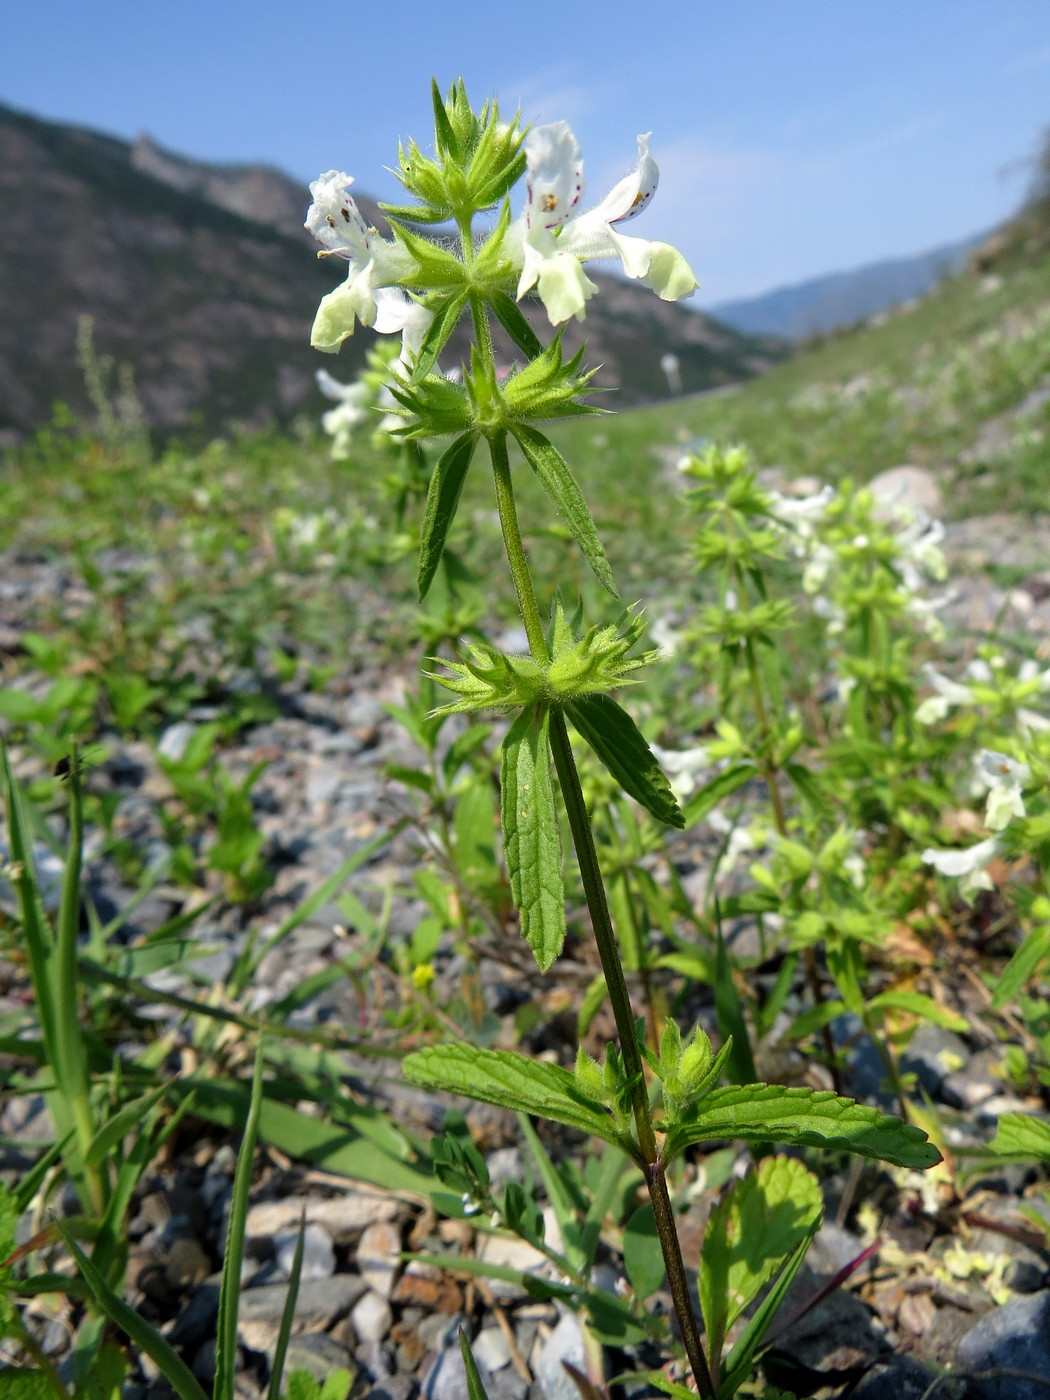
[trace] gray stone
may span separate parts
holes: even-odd
[[[305,1203],[307,1222],[321,1224],[338,1246],[347,1244],[371,1223],[395,1220],[402,1208],[397,1200],[383,1193],[361,1187],[327,1200],[307,1199]],[[249,1210],[246,1225],[247,1238],[272,1237],[297,1229],[304,1203],[301,1199],[289,1198],[283,1200],[257,1204]]]
[[[956,1350],[956,1366],[959,1371],[982,1372],[1003,1367],[1032,1374],[1031,1380],[1015,1375],[991,1376],[981,1379],[970,1378],[971,1391],[982,1400],[1046,1400],[1049,1389],[1045,1382],[1050,1376],[1050,1292],[1045,1291],[1009,1302],[983,1315],[961,1340]]]
[[[921,1400],[934,1380],[933,1375],[916,1359],[907,1355],[898,1355],[885,1363],[874,1366],[865,1374],[856,1388],[851,1394],[850,1400]]]
[[[196,724],[186,721],[177,721],[166,728],[161,735],[157,745],[157,752],[159,756],[175,762],[182,759],[190,741],[198,728]]]
[[[579,1390],[572,1378],[561,1363],[565,1360],[583,1372],[586,1368],[584,1346],[580,1325],[574,1313],[565,1312],[543,1346],[536,1372],[536,1377],[547,1400],[579,1400]]]
[[[488,1326],[481,1329],[472,1345],[475,1358],[479,1365],[491,1372],[496,1372],[509,1365],[512,1358],[509,1342],[501,1329],[497,1326]]]
[[[957,1073],[964,1068],[970,1058],[970,1051],[963,1040],[951,1030],[931,1024],[923,1024],[917,1029],[900,1060],[900,1072],[915,1074],[919,1086],[932,1096],[937,1096],[944,1081],[950,1074]]]
[[[360,1340],[367,1343],[377,1343],[383,1340],[389,1332],[393,1321],[392,1309],[387,1299],[374,1292],[369,1291],[355,1305],[350,1315],[355,1332]]]
[[[393,1222],[378,1222],[368,1226],[362,1234],[356,1252],[357,1267],[368,1287],[381,1297],[390,1299],[401,1263],[401,1241],[399,1228]]]
[[[335,1273],[335,1259],[332,1238],[320,1223],[308,1223],[303,1232],[303,1248],[300,1277],[301,1281],[327,1279]],[[298,1242],[298,1231],[276,1235],[274,1239],[276,1264],[290,1278]]]
[[[355,1275],[338,1274],[324,1281],[308,1281],[301,1284],[296,1302],[294,1327],[296,1332],[323,1331],[348,1312],[366,1290],[365,1282]],[[240,1342],[250,1349],[264,1354],[271,1350],[276,1338],[288,1292],[288,1284],[282,1283],[245,1289],[240,1296],[238,1335]]]
[[[972,1056],[964,1068],[947,1076],[941,1085],[941,1098],[951,1106],[960,1109],[971,1109],[1002,1091],[1003,1079],[993,1071],[1002,1063],[1002,1050],[992,1047]]]
[[[325,1381],[334,1371],[343,1370],[349,1372],[351,1383],[357,1372],[357,1366],[348,1350],[323,1332],[294,1336],[289,1339],[285,1363],[285,1376],[298,1369],[307,1370],[317,1381]]]

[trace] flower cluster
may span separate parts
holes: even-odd
[[[658,168],[648,149],[648,135],[638,136],[638,165],[594,208],[583,212],[584,175],[581,150],[569,126],[562,121],[524,131],[500,121],[494,104],[475,117],[459,84],[443,103],[435,94],[437,158],[425,159],[414,144],[402,152],[399,179],[422,203],[417,207],[389,211],[392,239],[367,224],[349,191],[353,178],[338,169],[325,172],[311,186],[312,201],[304,225],[323,247],[319,256],[341,258],[349,264],[345,281],[321,301],[313,326],[312,345],[334,353],[359,323],[385,334],[402,333],[406,364],[416,357],[434,319],[454,304],[453,325],[472,292],[493,304],[511,292],[519,301],[535,289],[553,325],[584,315],[585,302],[599,290],[582,269],[584,263],[599,259],[618,259],[626,276],[644,281],[665,301],[689,296],[698,284],[684,257],[670,245],[627,236],[620,229],[649,205],[658,184]],[[469,225],[474,214],[495,205],[524,173],[525,207],[512,223],[506,203],[496,229],[476,254]],[[462,260],[409,230],[404,220],[419,223],[455,219],[462,235]],[[446,339],[452,324],[441,327]]]

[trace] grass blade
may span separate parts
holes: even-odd
[[[296,1303],[298,1296],[304,1247],[306,1220],[305,1204],[301,1214],[298,1236],[289,1279],[289,1286],[283,1310],[271,1368],[267,1400],[280,1400],[281,1384],[288,1344],[294,1319]]]
[[[125,1333],[157,1366],[181,1400],[209,1400],[204,1391],[187,1366],[166,1340],[108,1286],[103,1276],[79,1247],[68,1230],[59,1223],[59,1227],[66,1245],[97,1304],[111,1321]]]
[[[216,1367],[213,1400],[234,1400],[237,1344],[237,1331],[241,1272],[254,1152],[257,1137],[262,1104],[263,1053],[261,1044],[256,1053],[249,1108],[235,1172],[221,1282],[217,1334]]]

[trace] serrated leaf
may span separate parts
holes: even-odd
[[[1024,1114],[1005,1114],[999,1117],[997,1131],[989,1146],[992,1151],[1002,1155],[1032,1157],[1050,1163],[1050,1122]]]
[[[401,1066],[407,1078],[428,1088],[454,1093],[523,1113],[554,1120],[611,1142],[620,1142],[613,1121],[602,1105],[582,1094],[574,1075],[561,1067],[509,1052],[484,1050],[464,1043],[425,1048],[406,1057]]]
[[[727,1192],[711,1212],[702,1247],[698,1282],[701,1306],[713,1359],[719,1357],[728,1329],[768,1283],[784,1260],[815,1232],[822,1216],[823,1200],[817,1179],[796,1159],[772,1156]]]
[[[430,587],[439,564],[449,530],[455,517],[467,472],[478,440],[471,434],[465,434],[451,444],[439,461],[430,480],[421,529],[419,564],[417,577],[419,598],[422,603]]]
[[[663,1283],[665,1275],[665,1266],[659,1237],[651,1204],[647,1202],[636,1209],[625,1225],[623,1246],[624,1264],[628,1278],[640,1300],[644,1300],[659,1289]]]
[[[739,764],[720,774],[695,793],[686,804],[684,811],[686,826],[692,826],[716,806],[720,801],[757,775],[755,768],[748,764]]]
[[[682,829],[684,820],[670,785],[653,753],[631,717],[607,694],[580,697],[565,705],[565,710],[575,727],[626,792],[663,824]]]
[[[516,345],[531,360],[542,353],[543,345],[527,321],[516,302],[506,293],[499,290],[486,291],[486,300],[491,307],[498,321]]]
[[[513,899],[520,913],[521,931],[541,970],[546,972],[561,952],[566,934],[561,836],[551,771],[548,710],[529,707],[520,714],[503,741],[501,763],[502,827],[507,866]]]
[[[738,1139],[749,1142],[774,1142],[852,1152],[870,1158],[920,1170],[940,1162],[941,1155],[920,1129],[869,1106],[823,1091],[766,1084],[752,1084],[715,1089],[698,1104],[689,1116],[673,1126],[665,1142],[665,1157],[669,1160],[686,1147],[699,1142]]]
[[[524,424],[516,424],[512,431],[522,451],[583,553],[599,581],[613,597],[618,597],[604,549],[581,491],[563,457],[542,433]]]

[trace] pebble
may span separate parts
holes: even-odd
[[[536,1369],[536,1377],[546,1400],[579,1400],[580,1392],[574,1381],[561,1362],[566,1361],[581,1371],[586,1371],[584,1344],[579,1322],[574,1314],[565,1311],[543,1346]]]
[[[945,1028],[930,1024],[921,1024],[913,1035],[900,1061],[900,1072],[915,1074],[919,1086],[932,1096],[937,1097],[946,1077],[962,1070],[970,1059],[970,1052],[964,1041],[955,1033]]]
[[[1045,1291],[1011,1301],[984,1314],[959,1342],[956,1353],[956,1368],[978,1373],[994,1368],[1006,1368],[1032,1373],[1032,1380],[1015,1375],[1003,1375],[969,1381],[972,1393],[981,1400],[1046,1400],[1048,1388],[1045,1382],[1050,1376],[1050,1292]]]
[[[942,1082],[941,1098],[951,1106],[960,1109],[972,1109],[1002,1091],[1003,1079],[993,1071],[1002,1064],[1002,1050],[992,1047],[975,1053],[962,1069],[947,1076]]]
[[[324,1333],[312,1333],[293,1336],[289,1339],[285,1362],[285,1376],[296,1370],[305,1370],[318,1381],[324,1382],[337,1370],[348,1371],[352,1383],[358,1369],[353,1357],[346,1348]]]
[[[401,1210],[399,1202],[388,1195],[361,1187],[329,1199],[307,1198],[305,1202],[307,1224],[321,1225],[337,1245],[347,1245],[372,1223],[396,1220]],[[279,1201],[259,1203],[250,1208],[246,1222],[247,1238],[275,1237],[292,1229],[297,1230],[304,1203],[302,1199],[288,1198]]]
[[[393,1312],[387,1299],[370,1290],[354,1305],[350,1315],[355,1332],[360,1340],[367,1343],[376,1343],[383,1340],[390,1331],[393,1321]]]
[[[332,1239],[324,1227],[316,1223],[309,1223],[303,1232],[303,1248],[300,1277],[301,1281],[326,1279],[334,1275],[336,1263]],[[298,1232],[275,1235],[274,1242],[276,1264],[290,1278],[298,1243]]]
[[[399,1228],[391,1222],[381,1221],[368,1226],[362,1234],[356,1250],[357,1267],[366,1285],[379,1296],[388,1299],[392,1296],[396,1278],[402,1262],[400,1257],[402,1246]]]
[[[503,1331],[497,1326],[488,1326],[480,1330],[472,1345],[475,1358],[480,1366],[484,1366],[489,1372],[496,1372],[509,1365],[512,1358],[510,1345]]]
[[[303,1282],[300,1286],[295,1307],[295,1331],[300,1332],[323,1331],[348,1312],[366,1289],[364,1281],[352,1274],[337,1274],[328,1280]],[[266,1353],[275,1342],[288,1292],[288,1284],[280,1283],[245,1289],[240,1296],[238,1337],[242,1344],[252,1350]]]

